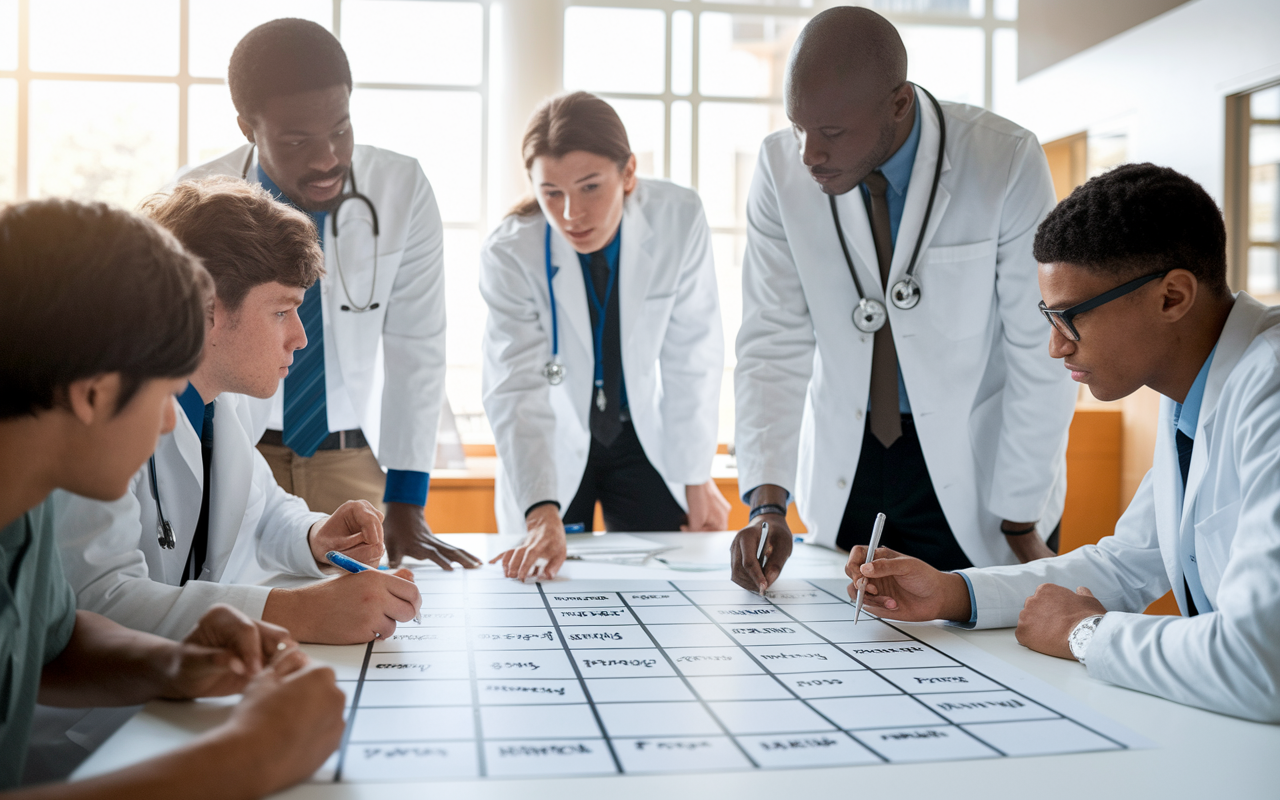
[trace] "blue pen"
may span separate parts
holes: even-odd
[[[336,551],[330,551],[326,553],[326,560],[333,565],[353,574],[372,569],[370,567]],[[416,611],[414,618],[414,622],[419,625],[421,621],[421,616],[420,611]]]

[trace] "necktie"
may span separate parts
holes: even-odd
[[[595,302],[589,302],[593,333],[600,341],[597,356],[602,362],[603,392],[603,408],[594,386],[590,417],[590,429],[594,438],[607,447],[616,440],[622,429],[620,413],[622,404],[620,391],[622,375],[617,280],[611,273],[608,260],[603,251],[596,251],[590,258],[590,290],[595,292]],[[604,314],[603,327],[599,317],[602,310]],[[612,278],[613,291],[609,290]]]
[[[1186,435],[1178,429],[1175,434],[1175,439],[1184,491],[1186,487],[1194,444],[1194,439]],[[1191,589],[1184,570],[1184,587],[1188,616],[1195,616],[1199,613],[1196,607]]]
[[[198,580],[203,570],[208,548],[211,483],[211,465],[213,452],[214,420],[215,403],[205,404],[205,408],[201,436],[201,444],[203,471],[203,482],[202,501],[190,551],[181,580],[182,585],[193,579]]]
[[[888,320],[874,335],[870,396],[870,429],[885,448],[890,447],[902,434],[898,387],[898,374],[896,350]],[[874,171],[863,180],[870,193],[870,222],[883,286],[887,287],[894,245],[887,196],[888,181],[880,171]]]
[[[324,364],[323,313],[321,302],[321,280],[316,280],[305,292],[303,302],[297,310],[307,338],[307,345],[294,353],[294,361],[284,382],[282,442],[300,456],[311,457],[328,434],[327,403]],[[318,239],[323,249],[326,213],[309,211],[316,225]],[[286,196],[280,195],[281,201],[294,205]]]

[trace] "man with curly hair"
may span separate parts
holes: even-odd
[[[1044,317],[1054,328],[1049,351],[1100,399],[1118,400],[1146,384],[1163,395],[1153,465],[1113,535],[1062,556],[1021,565],[942,573],[919,561],[882,548],[873,563],[864,565],[865,547],[854,548],[846,572],[868,593],[868,605],[881,617],[900,620],[946,619],[974,628],[1017,626],[1017,640],[1033,650],[1082,662],[1093,677],[1193,706],[1263,722],[1280,723],[1280,474],[1280,308],[1264,306],[1242,291],[1232,295],[1226,284],[1225,229],[1220,211],[1200,185],[1173,170],[1149,164],[1126,165],[1088,181],[1047,216],[1035,239]],[[1143,615],[1146,606],[1172,588],[1183,617]]]

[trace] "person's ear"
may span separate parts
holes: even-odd
[[[217,297],[216,292],[208,303],[206,313],[206,345],[211,347],[217,344],[216,339],[219,334],[235,326],[235,314]]]
[[[894,111],[893,116],[894,122],[901,122],[914,110],[915,94],[915,89],[909,82],[905,82],[891,95],[891,103]]]
[[[237,125],[249,143],[256,144],[253,128],[247,120],[242,116],[237,116]]]
[[[1174,269],[1161,280],[1161,316],[1167,322],[1175,322],[1183,318],[1194,306],[1199,287],[1197,278],[1188,270]]]
[[[631,154],[622,172],[624,192],[624,196],[627,196],[634,191],[638,182],[637,171],[637,160],[634,154]]]
[[[74,416],[86,427],[110,418],[115,414],[123,380],[119,372],[112,372],[73,381],[66,387],[66,405]]]

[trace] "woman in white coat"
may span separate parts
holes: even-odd
[[[723,340],[709,230],[697,193],[665,181],[638,178],[625,128],[612,107],[598,97],[580,92],[551,99],[535,110],[523,139],[523,153],[535,194],[515,209],[489,237],[482,252],[480,288],[490,310],[484,338],[484,404],[495,438],[499,462],[495,505],[501,533],[529,533],[521,545],[500,555],[508,576],[523,579],[541,568],[552,577],[566,558],[565,524],[590,530],[597,500],[609,530],[723,530],[730,507],[709,477],[717,436],[718,399],[723,365]]]

